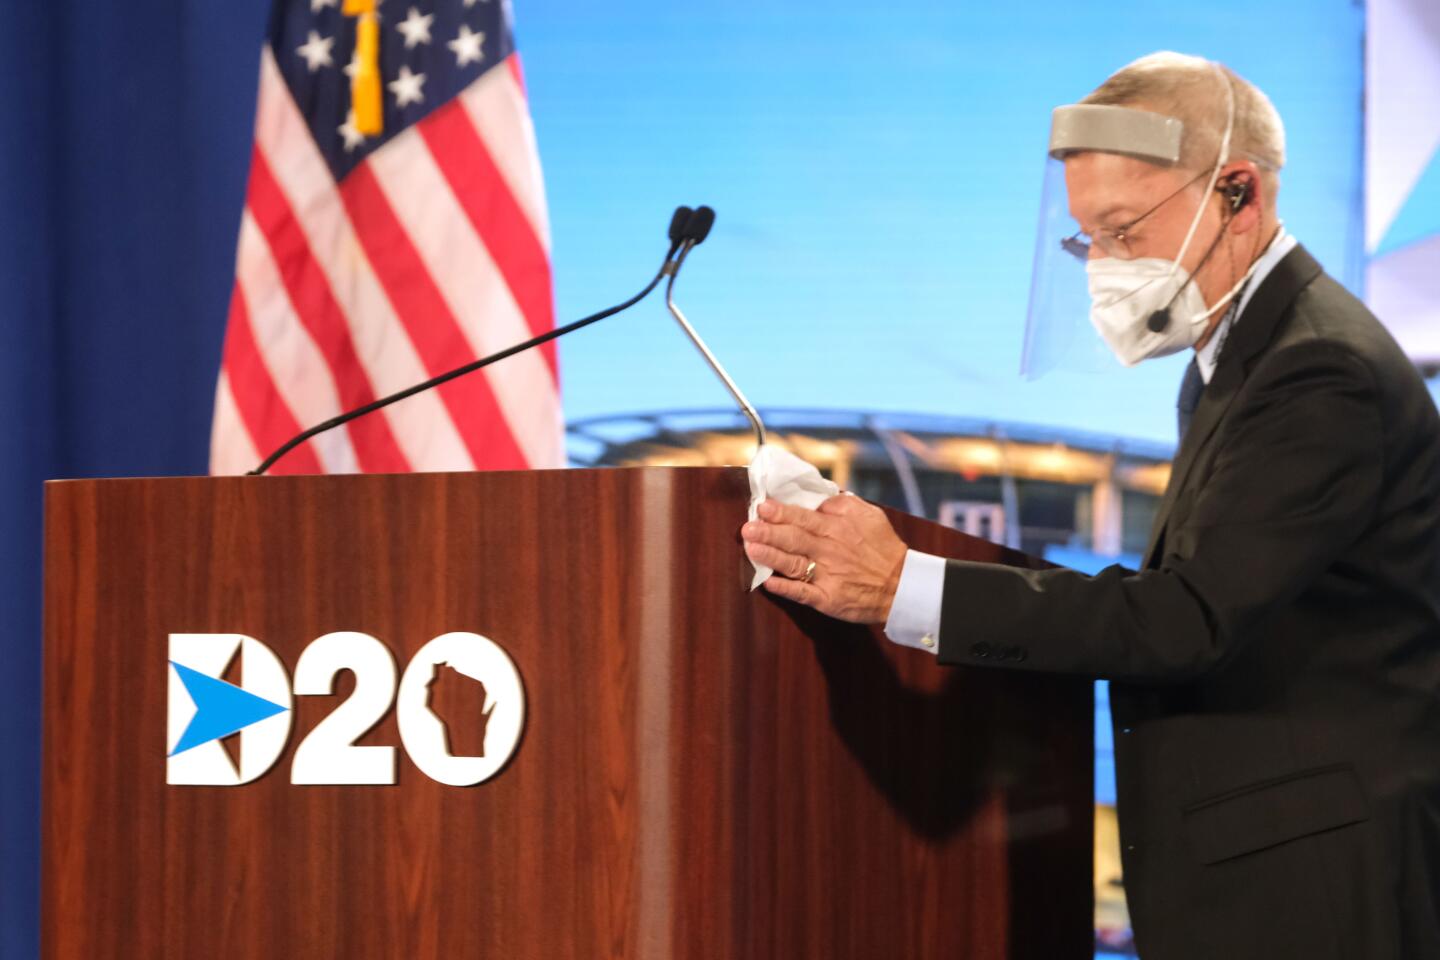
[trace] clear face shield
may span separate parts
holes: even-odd
[[[1082,233],[1080,224],[1070,215],[1063,157],[1076,151],[1099,151],[1122,154],[1169,166],[1179,163],[1183,124],[1180,120],[1127,107],[1096,105],[1071,105],[1054,110],[1049,153],[1045,172],[1022,357],[1022,375],[1033,380],[1057,368],[1079,373],[1117,370],[1120,364],[1092,325],[1090,288],[1087,264],[1092,240]],[[1106,256],[1104,246],[1095,256]]]

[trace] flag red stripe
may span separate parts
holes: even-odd
[[[554,328],[554,319],[550,265],[545,249],[458,99],[450,101],[416,125],[471,224],[486,247],[525,318],[533,337]],[[552,377],[558,381],[555,341],[541,346]]]
[[[258,144],[253,150],[247,204],[272,253],[294,311],[315,342],[334,379],[342,408],[348,410],[376,399],[375,391],[358,357],[343,311],[339,306],[284,193],[273,174]],[[347,425],[360,469],[364,472],[406,472],[411,468],[383,415],[376,414],[357,419]]]
[[[523,71],[522,66],[518,52],[513,52],[506,60],[506,64],[522,94],[528,98],[528,92],[525,87]]]
[[[223,364],[231,383],[233,397],[241,419],[255,446],[268,454],[301,431],[293,414],[277,389],[255,342],[243,294],[238,283],[233,289],[223,355]],[[308,443],[293,449],[272,468],[271,473],[320,474],[324,471],[314,450]]]
[[[362,162],[340,183],[339,191],[361,244],[378,278],[427,369],[432,376],[475,358],[469,344],[367,164]],[[437,388],[477,467],[495,469],[523,469],[529,466],[482,371],[452,381]]]

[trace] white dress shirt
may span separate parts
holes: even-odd
[[[909,549],[906,554],[898,587],[885,627],[886,636],[897,644],[938,653],[943,592],[946,567],[944,558]],[[1205,346],[1196,351],[1196,361],[1203,379],[1208,384],[1215,371],[1221,349],[1232,325],[1246,308],[1253,294],[1276,264],[1297,245],[1296,239],[1287,233],[1281,224],[1274,239],[1256,262],[1254,272],[1242,291],[1236,309],[1228,311]]]

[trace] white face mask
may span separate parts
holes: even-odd
[[[1186,270],[1175,262],[1158,258],[1141,258],[1130,260],[1105,258],[1089,261],[1086,266],[1092,304],[1090,314],[1093,325],[1120,362],[1127,366],[1133,366],[1146,359],[1166,356],[1194,346],[1202,334],[1214,309],[1207,309],[1199,290]],[[1169,305],[1170,321],[1157,333],[1148,327],[1151,316]]]
[[[1208,308],[1186,269],[1178,263],[1157,258],[1139,258],[1127,261],[1116,258],[1103,258],[1087,262],[1088,285],[1092,303],[1090,315],[1092,323],[1115,355],[1125,366],[1134,366],[1143,360],[1170,355],[1195,345],[1205,331],[1213,314],[1229,303],[1255,272],[1259,261],[1254,262],[1233,288]],[[1169,317],[1158,333],[1150,329],[1150,318],[1168,306]]]

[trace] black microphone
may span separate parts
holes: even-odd
[[[703,242],[712,228],[715,221],[715,211],[707,205],[700,205],[687,219],[684,234],[685,238],[691,240],[691,245],[696,246]]]
[[[681,266],[691,250],[705,240],[714,224],[716,215],[714,210],[708,206],[702,205],[692,211],[684,207],[678,209],[672,222],[670,236],[673,243],[678,243],[679,251],[674,260],[662,268],[662,272],[668,272],[671,278],[671,287]],[[676,228],[682,212],[686,214],[683,224]]]
[[[691,227],[697,212],[681,205],[673,213],[668,232],[670,246],[660,269],[643,290],[624,302],[490,355],[473,361],[402,390],[348,411],[305,430],[277,449],[247,475],[252,476],[262,475],[281,458],[297,446],[321,434],[397,402],[579,329],[628,309],[646,297],[666,275],[673,275],[672,260],[683,245],[686,250],[700,240],[691,240]],[[709,210],[709,219],[703,229],[707,234],[714,217],[714,212]]]
[[[672,243],[672,252],[684,240],[686,233],[686,228],[693,214],[691,208],[682,205],[674,211],[668,232],[668,236]]]

